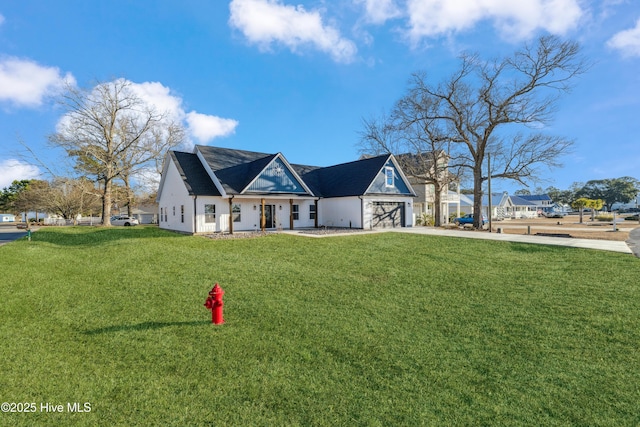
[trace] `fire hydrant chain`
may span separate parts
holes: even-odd
[[[209,293],[209,297],[205,300],[205,307],[212,312],[212,323],[218,325],[224,323],[223,314],[223,299],[224,291],[217,282]]]

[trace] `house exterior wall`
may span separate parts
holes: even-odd
[[[366,196],[361,198],[357,197],[349,197],[321,199],[319,203],[319,225],[331,227],[358,228],[369,229],[374,227],[374,221],[375,203],[380,202],[401,203],[404,207],[404,225],[408,227],[413,226],[413,197],[410,196],[402,197]]]
[[[189,233],[193,233],[193,197],[189,195],[187,190],[174,163],[170,162],[168,166],[163,188],[158,202],[159,208],[159,227],[165,229]]]
[[[211,196],[189,196],[181,198],[186,203],[174,204],[173,198],[169,199],[171,204],[164,203],[164,191],[160,201],[160,206],[163,211],[159,223],[161,228],[190,233],[201,233],[230,232],[230,221],[233,221],[233,231],[255,231],[261,229],[261,198],[245,198],[233,197],[229,206],[229,197]],[[291,202],[289,198],[265,198],[265,205],[274,206],[275,218],[274,227],[266,227],[271,229],[275,228],[290,229]],[[293,220],[294,229],[314,227],[315,219],[311,218],[311,206],[315,205],[315,199],[293,199],[293,205],[298,205],[298,219]],[[164,190],[175,196],[176,192],[171,192],[170,175],[168,172]],[[182,205],[184,205],[184,223],[181,214]],[[195,203],[195,230],[194,225],[193,209]],[[167,209],[167,219],[164,218],[164,209]],[[173,205],[176,206],[175,217],[173,213]],[[237,212],[230,212],[235,208]]]
[[[222,231],[226,232],[230,231],[229,222],[231,220],[236,219],[233,223],[233,231],[253,231],[261,229],[261,212],[262,198],[244,198],[235,197],[231,203],[231,209],[236,206],[236,214],[230,215],[229,209],[229,199],[219,199],[224,200],[225,207],[220,206],[220,212],[223,213],[218,221],[218,227],[216,231]],[[310,217],[310,206],[315,204],[315,199],[306,199],[273,198],[265,197],[265,206],[268,205],[274,206],[275,212],[274,228],[290,229],[291,223],[292,204],[289,200],[293,200],[293,205],[298,205],[298,219],[293,218],[293,228],[307,228],[315,226],[315,220]],[[238,210],[239,207],[239,220],[237,220]]]
[[[321,199],[318,206],[319,212],[319,220],[318,222],[319,226],[353,228],[363,228],[362,221],[362,204],[363,200],[357,197],[343,197],[339,198],[331,198]]]
[[[0,222],[15,222],[15,215],[11,214],[0,214]]]

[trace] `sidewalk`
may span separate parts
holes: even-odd
[[[541,244],[610,251],[630,254],[634,253],[627,243],[621,241],[617,241],[555,237],[528,235],[521,235],[497,233],[490,233],[486,231],[456,230],[452,230],[430,227],[408,227],[401,228],[374,230],[360,230],[349,233],[344,232],[323,234],[305,234],[303,230],[285,230],[286,233],[307,237],[321,238],[335,236],[358,235],[365,233],[394,232],[464,238],[492,240],[536,244]],[[629,235],[637,238],[635,246],[638,249],[637,256],[640,256],[640,228],[637,228],[635,233]]]
[[[541,236],[491,233],[484,231],[456,230],[449,230],[437,228],[424,227],[396,228],[392,231],[420,234],[454,237],[516,242],[522,243],[541,244],[570,247],[592,249],[609,251],[632,254],[633,252],[625,242],[604,240]]]

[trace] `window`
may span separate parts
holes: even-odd
[[[388,187],[393,187],[394,185],[394,169],[390,167],[385,167],[385,185]]]
[[[160,209],[160,222],[164,221],[163,220],[163,213],[164,211],[162,207]]]
[[[315,219],[316,217],[316,206],[317,205],[313,204],[309,206],[310,210],[309,220],[310,219]]]
[[[215,205],[207,204],[204,205],[205,217],[205,223],[215,223],[216,218],[215,215]]]
[[[233,222],[241,222],[241,205],[239,204],[233,204],[232,208],[232,212]]]
[[[299,205],[294,204],[292,207],[292,212],[293,220],[298,220],[299,218]]]
[[[174,217],[176,214],[176,210],[175,206],[172,207],[173,215]]]
[[[184,205],[181,205],[181,222],[184,223]]]

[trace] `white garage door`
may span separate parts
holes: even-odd
[[[404,227],[404,203],[400,202],[373,202],[372,225],[375,228],[387,228]]]

